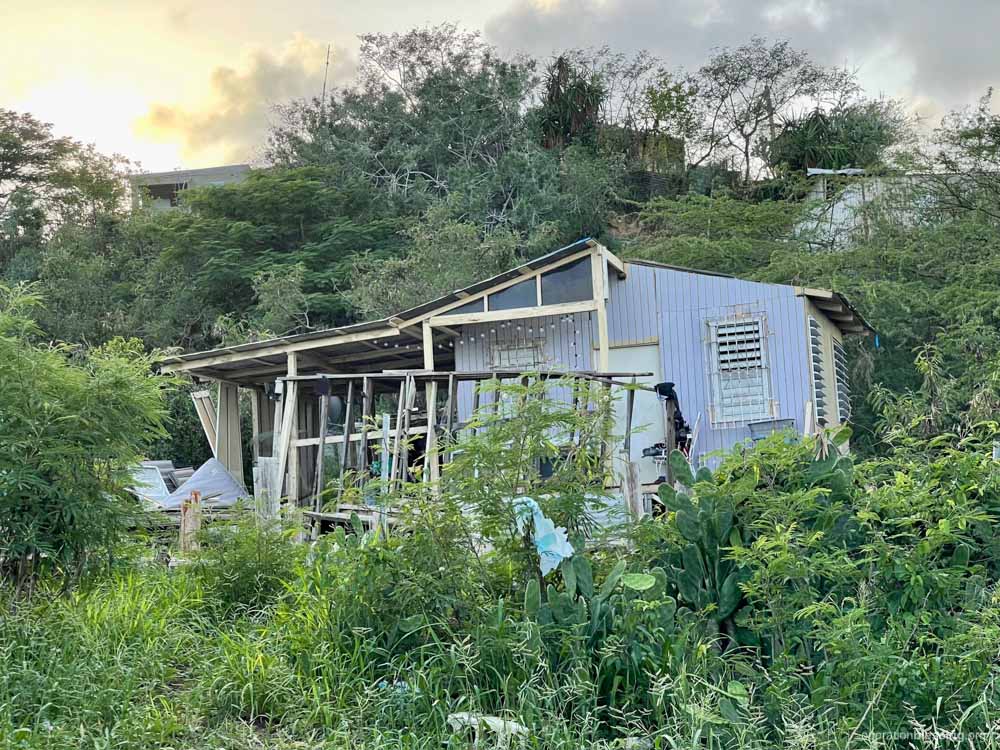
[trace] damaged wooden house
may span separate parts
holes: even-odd
[[[663,446],[682,442],[694,465],[713,460],[710,454],[783,428],[806,432],[843,423],[851,416],[844,337],[869,334],[869,326],[840,294],[825,290],[763,283],[644,261],[623,261],[597,241],[585,239],[496,276],[380,320],[171,357],[163,361],[163,370],[218,384],[217,407],[201,397],[198,410],[217,457],[241,480],[244,450],[251,449],[255,467],[266,466],[271,480],[291,502],[307,503],[323,486],[329,472],[366,471],[379,451],[392,451],[391,467],[406,466],[415,456],[400,456],[402,438],[419,441],[427,479],[438,476],[440,457],[429,458],[440,435],[454,431],[481,403],[477,383],[493,378],[517,378],[524,372],[569,375],[633,393],[616,401],[616,433],[624,436],[614,465],[652,492],[663,470]],[[250,447],[240,441],[240,390],[249,392],[254,436]],[[675,395],[683,420],[669,418],[663,404]]]

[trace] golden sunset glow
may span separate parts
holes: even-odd
[[[645,47],[672,66],[697,66],[713,47],[742,43],[750,34],[789,38],[820,62],[857,68],[866,90],[904,98],[931,121],[952,106],[968,103],[994,82],[995,51],[957,23],[941,24],[934,13],[915,11],[891,24],[869,23],[860,28],[854,15],[823,0],[795,3],[779,0],[753,4],[735,0],[643,2],[639,0],[501,0],[487,4],[456,0],[346,2],[342,0],[305,0],[287,3],[252,0],[134,2],[123,0],[0,0],[0,107],[28,112],[53,124],[56,132],[96,144],[101,151],[120,153],[152,170],[201,167],[224,162],[252,160],[259,155],[275,105],[321,92],[327,45],[333,49],[329,73],[331,87],[348,80],[354,71],[359,33],[401,31],[421,25],[449,22],[480,31],[504,52],[525,51],[544,61],[560,49],[607,45],[626,52]]]

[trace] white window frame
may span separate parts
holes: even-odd
[[[543,354],[539,341],[529,341],[522,343],[514,343],[494,342],[491,347],[491,370],[517,370],[525,372],[532,372],[540,369],[543,364]]]
[[[708,320],[708,366],[711,400],[709,411],[712,425],[718,427],[741,427],[750,422],[773,419],[777,411],[771,381],[768,339],[769,333],[765,314],[761,312],[732,315]],[[728,366],[722,360],[720,328],[757,326],[756,338],[759,342],[758,364],[744,368]],[[759,397],[749,404],[726,403],[725,381],[738,378],[740,370],[745,370],[744,379],[757,378],[759,384],[754,384],[759,390]]]

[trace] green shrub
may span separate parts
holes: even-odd
[[[231,521],[216,521],[206,526],[199,536],[200,546],[190,565],[190,572],[199,582],[204,592],[205,600],[222,617],[261,616],[284,593],[289,582],[295,578],[298,565],[305,552],[304,546],[295,540],[303,528],[295,516],[279,521],[262,521],[247,509],[238,506]]]
[[[0,285],[0,383],[4,388],[0,406],[0,561],[0,576],[15,581],[19,591],[31,585],[37,573],[46,569],[79,576],[89,558],[110,553],[126,526],[127,506],[121,497],[144,447],[163,433],[164,410],[161,389],[166,381],[151,375],[152,359],[137,341],[116,340],[79,356],[66,347],[35,343],[41,334],[29,316],[41,303],[27,288]]]

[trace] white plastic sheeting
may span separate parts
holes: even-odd
[[[190,497],[192,492],[196,491],[200,493],[203,507],[230,507],[243,498],[248,497],[248,493],[241,483],[229,473],[218,459],[212,458],[205,463],[182,485],[170,494],[160,498],[155,498],[150,495],[134,490],[145,501],[152,502],[158,510],[178,510],[183,502]],[[142,467],[143,477],[147,467]]]
[[[163,503],[167,501],[170,491],[159,468],[150,464],[144,464],[133,469],[133,483],[129,490],[139,498],[143,506],[148,510],[163,507]]]

